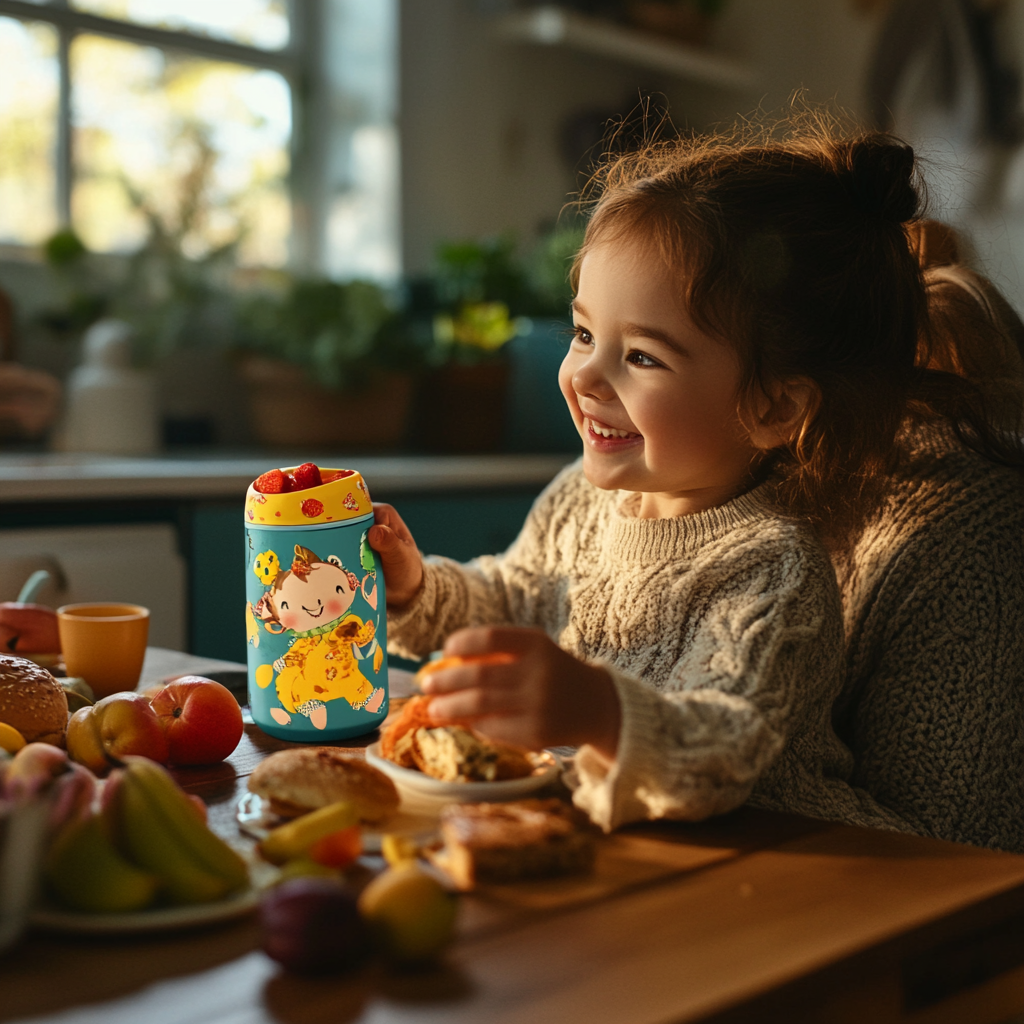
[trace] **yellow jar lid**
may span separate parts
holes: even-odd
[[[245,504],[245,519],[248,524],[270,526],[304,526],[346,521],[372,513],[372,505],[368,490],[360,474],[353,470],[320,467],[321,477],[325,482],[318,486],[284,493],[261,493],[251,484],[248,489]],[[291,474],[297,467],[281,468],[284,474]]]

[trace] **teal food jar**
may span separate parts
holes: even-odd
[[[309,465],[265,473],[249,487],[245,501],[248,691],[253,721],[270,736],[301,742],[337,741],[369,732],[381,725],[388,712],[385,596],[383,575],[366,536],[374,519],[369,494],[361,475],[352,470],[324,469]]]

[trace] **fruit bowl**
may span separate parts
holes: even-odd
[[[262,893],[260,888],[251,886],[225,899],[203,904],[162,907],[127,913],[83,913],[66,910],[47,902],[38,905],[29,917],[29,926],[48,931],[79,934],[112,934],[168,931],[224,922],[251,912],[258,906]]]

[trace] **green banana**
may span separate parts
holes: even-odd
[[[96,815],[70,821],[60,832],[48,852],[44,866],[44,877],[48,888],[61,904],[79,911],[94,913],[128,912],[143,909],[153,901],[160,881],[155,875],[144,871],[129,862],[116,850],[107,834],[103,821]]]
[[[145,758],[130,756],[125,758],[125,767],[114,773],[106,785],[115,787],[108,801],[105,795],[104,806],[109,809],[122,850],[133,862],[161,877],[163,894],[170,902],[181,904],[202,903],[220,899],[248,883],[248,870],[244,860],[201,822],[187,797],[163,767]]]

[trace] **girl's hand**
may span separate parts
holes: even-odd
[[[471,662],[426,675],[421,686],[425,693],[436,696],[429,706],[431,716],[439,722],[471,724],[474,729],[490,738],[534,750],[549,746],[590,744],[610,758],[615,758],[621,721],[621,707],[611,678],[605,670],[585,663],[562,650],[540,630],[511,627],[478,627],[460,630],[450,636],[444,648],[444,656],[469,656],[500,652],[513,655],[514,661],[503,663]]]
[[[368,532],[368,540],[371,546],[380,556],[385,585],[387,606],[393,609],[401,609],[417,594],[423,582],[423,569],[422,558],[409,530],[393,507],[382,503],[373,503],[375,523]]]

